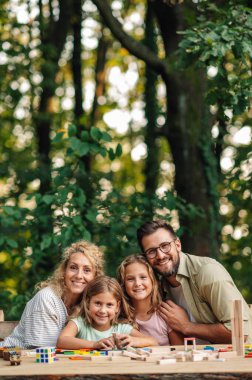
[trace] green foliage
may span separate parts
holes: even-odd
[[[172,192],[167,191],[162,197],[155,195],[151,197],[143,193],[136,192],[129,196],[123,196],[121,192],[114,190],[109,193],[104,201],[98,207],[99,221],[93,234],[99,237],[99,241],[106,249],[106,267],[109,274],[114,276],[116,273],[116,269],[120,263],[127,255],[139,252],[139,248],[136,239],[136,230],[142,223],[153,218],[161,218],[171,222],[174,218],[174,212],[180,211],[182,215],[187,215],[192,221],[197,217],[203,217],[202,212],[196,207],[175,196]],[[176,232],[181,236],[182,230],[181,228]]]
[[[226,109],[232,109],[234,115],[238,115],[245,111],[250,105],[252,80],[250,73],[252,54],[252,48],[251,44],[252,36],[252,10],[244,5],[231,1],[219,7],[213,3],[203,1],[199,3],[198,9],[200,14],[198,18],[198,23],[186,31],[180,32],[183,36],[180,46],[181,62],[183,67],[196,61],[197,66],[205,68],[212,66],[218,69],[217,75],[209,81],[209,87],[206,99],[210,105],[218,104],[222,113],[223,120],[227,119],[224,113]]]
[[[151,198],[141,193],[135,193],[129,196],[123,195],[121,191],[112,190],[104,197],[104,189],[96,184],[93,188],[94,194],[91,203],[87,201],[84,187],[80,184],[79,179],[86,179],[86,173],[82,163],[78,148],[83,143],[87,144],[89,151],[96,150],[96,154],[102,154],[110,155],[113,151],[113,159],[121,155],[122,151],[121,147],[114,150],[110,147],[106,148],[103,143],[105,136],[106,141],[110,140],[109,135],[100,133],[94,128],[89,133],[85,131],[82,140],[73,135],[76,131],[75,125],[70,125],[68,130],[69,138],[65,139],[66,145],[65,164],[58,168],[53,169],[52,174],[53,181],[50,192],[43,195],[35,191],[28,196],[26,201],[33,202],[33,207],[28,208],[4,205],[4,198],[0,212],[0,224],[3,234],[0,240],[0,252],[4,260],[0,260],[1,269],[0,286],[2,294],[0,308],[8,309],[7,318],[19,318],[24,304],[31,295],[31,290],[37,282],[48,277],[53,268],[58,261],[63,248],[75,241],[81,239],[92,240],[105,247],[107,271],[110,274],[115,274],[115,270],[121,259],[131,252],[136,252],[136,230],[143,221],[153,217],[151,210],[155,210],[155,217],[164,217],[170,222],[172,213],[176,210],[180,210],[184,213],[188,213],[193,218],[202,214],[196,208],[175,197],[171,192],[167,192],[162,198],[155,196]],[[61,133],[55,136],[54,143],[58,145],[63,137]],[[8,284],[7,278],[13,278],[13,270],[15,274],[15,280]],[[5,307],[12,299],[13,307]],[[89,179],[89,183],[95,182],[95,177]],[[16,273],[17,264],[22,270]],[[52,217],[53,234],[50,227]],[[48,206],[52,212],[48,215]],[[19,290],[15,296],[15,288]]]
[[[115,68],[126,78],[126,74],[138,75],[137,83],[126,92],[107,81],[98,97],[99,109],[90,123],[92,110],[84,112],[80,119],[81,129],[71,122],[75,120],[74,109],[63,108],[63,99],[72,99],[72,69],[70,63],[72,52],[70,35],[57,67],[58,36],[55,45],[42,43],[41,35],[45,36],[51,22],[57,19],[59,10],[57,1],[48,8],[47,2],[41,2],[43,14],[32,20],[34,10],[39,11],[36,2],[18,2],[26,7],[31,18],[29,24],[19,23],[9,1],[3,1],[0,10],[0,18],[4,26],[0,31],[1,62],[0,67],[1,95],[0,162],[0,229],[0,307],[5,310],[7,319],[18,319],[26,302],[32,296],[35,284],[48,277],[59,259],[63,248],[78,239],[91,240],[104,247],[108,273],[114,276],[117,265],[127,254],[138,251],[136,240],[136,230],[142,222],[155,216],[160,217],[179,225],[178,214],[186,216],[188,220],[200,222],[204,217],[203,211],[177,197],[176,192],[166,192],[163,197],[146,195],[144,185],[147,174],[154,183],[153,194],[156,190],[156,182],[173,187],[174,169],[159,170],[161,161],[177,166],[167,149],[166,132],[157,121],[159,116],[165,119],[167,115],[161,80],[154,80],[149,87],[149,135],[147,140],[145,121],[135,122],[132,117],[128,131],[123,134],[109,128],[104,121],[104,113],[124,107],[127,112],[144,110],[144,106],[134,105],[144,100],[144,64],[133,57],[109,35],[107,27],[104,34],[108,48],[106,66],[109,70]],[[223,121],[224,127],[220,137],[222,148],[231,146],[225,110],[230,109],[250,126],[252,121],[240,113],[247,109],[251,95],[251,9],[244,7],[245,1],[222,2],[218,7],[212,2],[202,1],[195,5],[183,4],[183,16],[192,27],[184,32],[175,69],[183,68],[182,76],[192,70],[191,64],[201,68],[205,71],[212,66],[217,68],[217,74],[209,78],[206,96],[208,104],[216,106],[218,110],[215,122]],[[222,218],[223,224],[232,228],[223,232],[222,259],[247,298],[251,303],[251,237],[248,231],[251,224],[251,175],[244,175],[244,166],[248,167],[251,159],[250,147],[236,147],[233,168],[219,178],[213,175],[215,163],[210,153],[217,146],[217,141],[209,135],[200,137],[197,143],[204,165],[213,212],[218,213],[218,197],[228,203],[229,211]],[[39,121],[48,123],[50,130],[47,137],[52,144],[49,148],[49,157],[53,164],[48,169],[51,178],[50,191],[40,192],[42,174],[37,160],[39,144],[44,144],[43,136],[39,142],[36,126]],[[155,139],[157,143],[153,155],[156,165],[154,172],[144,173],[145,158],[133,162],[130,153],[140,140],[146,142],[148,154]],[[98,49],[84,48],[82,67],[84,84],[92,82],[95,76],[94,70]],[[126,17],[138,11],[141,18],[147,5],[139,0],[135,2],[122,2],[121,16]],[[157,40],[157,44],[147,44],[155,52],[162,44],[158,29],[149,24],[149,31]],[[85,10],[87,17],[94,20],[93,37],[99,35],[97,10]],[[144,28],[139,24],[130,32],[138,41],[143,38]],[[38,112],[42,99],[48,106],[45,112]],[[190,226],[180,226],[178,234],[188,233]],[[240,228],[243,236],[237,240],[234,231]],[[155,138],[164,132],[166,143]],[[199,17],[195,23],[194,8],[198,7]],[[56,96],[45,97],[48,90],[53,94],[56,89]],[[107,77],[105,67],[100,77]],[[161,47],[157,55],[163,56],[164,52]],[[212,120],[208,120],[207,128],[211,129]],[[157,106],[153,101],[157,92]],[[185,183],[185,187],[193,186],[193,183]],[[166,94],[171,100],[174,93]],[[91,164],[88,171],[88,160]]]
[[[184,69],[189,65],[194,65],[201,68],[206,72],[211,68],[216,70],[216,75],[208,75],[208,88],[205,96],[208,104],[216,108],[215,124],[218,128],[219,135],[216,139],[208,140],[201,139],[200,145],[205,164],[205,168],[214,212],[219,212],[218,207],[216,193],[221,195],[221,207],[226,206],[227,210],[220,218],[223,226],[222,233],[222,254],[220,258],[235,280],[248,302],[252,302],[251,293],[251,237],[249,233],[249,227],[251,223],[251,144],[233,144],[233,137],[229,130],[233,128],[238,130],[247,124],[251,126],[251,118],[248,111],[251,106],[251,90],[252,86],[251,71],[252,49],[252,10],[245,1],[238,1],[222,2],[220,6],[212,2],[202,1],[198,5],[199,14],[197,23],[187,30],[179,33],[183,36],[178,54],[179,58],[179,66]],[[211,168],[214,163],[210,159],[209,149],[219,149],[220,159],[222,151],[226,148],[233,150],[233,164],[231,168],[220,175],[219,179],[214,176]],[[225,111],[229,110],[229,116]]]
[[[251,189],[252,182],[251,159],[251,146],[243,145],[236,149],[236,153],[234,159],[234,167],[228,173],[224,182],[224,196],[225,204],[229,206],[229,211],[223,216],[226,226],[223,232],[222,254],[221,258],[231,274],[236,280],[238,286],[249,303],[252,303],[251,280],[252,248],[252,236],[250,232],[250,227],[252,222],[251,205],[252,198]]]
[[[48,276],[58,260],[63,247],[76,240],[83,239],[91,240],[91,233],[88,228],[90,222],[95,223],[96,215],[95,205],[88,205],[85,192],[77,177],[85,178],[86,174],[81,162],[81,157],[89,151],[94,151],[103,155],[109,152],[103,145],[103,138],[109,141],[107,133],[99,135],[100,142],[97,142],[97,134],[91,133],[84,133],[81,140],[74,135],[76,128],[72,124],[69,128],[69,137],[66,145],[65,165],[52,170],[52,176],[53,180],[51,190],[43,195],[36,190],[29,194],[25,200],[31,207],[21,207],[18,203],[14,205],[8,205],[8,199],[2,197],[1,201],[0,216],[1,235],[0,242],[0,263],[1,269],[0,288],[13,291],[18,288],[19,292],[23,294],[32,289],[35,283]],[[9,298],[10,292],[6,291],[1,298],[1,306],[4,306]],[[54,143],[60,143],[63,136],[61,132],[54,138]],[[10,316],[15,312],[9,309]],[[88,146],[84,153],[83,146]],[[118,153],[113,151],[115,158]],[[53,231],[50,229],[53,224]],[[8,278],[13,279],[8,282]]]

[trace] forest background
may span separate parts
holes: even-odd
[[[252,113],[251,106],[252,12],[251,1],[133,0],[2,0],[0,10],[0,81],[1,85],[0,172],[0,308],[5,310],[6,319],[18,319],[26,302],[34,292],[34,285],[49,275],[59,260],[62,250],[72,242],[83,238],[93,241],[103,248],[106,258],[107,274],[115,275],[116,267],[126,255],[140,251],[136,243],[136,230],[142,222],[157,217],[165,218],[177,230],[182,242],[184,252],[216,258],[225,265],[248,302],[252,302],[251,264],[252,260],[250,227],[252,223],[251,194],[251,133]]]

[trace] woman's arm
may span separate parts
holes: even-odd
[[[58,348],[69,349],[79,349],[83,348],[100,349],[112,349],[115,343],[111,341],[113,340],[109,338],[102,339],[98,341],[90,341],[85,339],[77,338],[76,336],[78,332],[78,329],[76,325],[73,321],[69,321],[68,323],[62,331],[59,337],[57,342],[57,346]]]
[[[18,325],[10,336],[5,341],[7,347],[16,346],[24,348],[31,348],[47,346],[55,346],[59,335],[66,322],[67,315],[64,304],[60,298],[55,295],[51,289],[48,287],[39,291],[26,305]]]

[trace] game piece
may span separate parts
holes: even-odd
[[[144,360],[144,357],[135,353],[128,351],[123,351],[123,356],[127,356],[133,359],[138,360]]]
[[[184,338],[184,350],[186,351],[188,350],[187,345],[188,347],[188,342],[192,342],[193,348],[191,349],[196,350],[196,338],[192,337],[187,337],[189,338]]]
[[[51,363],[55,362],[56,357],[55,348],[56,347],[39,347],[41,348],[36,348],[36,363]]]
[[[132,352],[136,354],[137,353],[137,349],[133,347],[129,347],[131,346],[127,347],[126,349],[128,352]]]
[[[21,354],[15,351],[10,351],[10,365],[14,366],[16,365],[20,365],[21,363]]]
[[[123,351],[124,350],[110,350],[112,351],[108,351],[108,356],[121,356]]]
[[[204,355],[200,353],[193,353],[192,356],[192,360],[193,362],[198,361],[203,361],[204,357]]]
[[[232,342],[233,350],[236,351],[238,356],[244,356],[244,341],[243,322],[243,318],[242,301],[240,300],[232,300],[231,309],[231,318],[232,338]]]
[[[112,333],[113,338],[114,342],[116,348],[121,349],[122,347],[122,346],[119,339],[118,338],[116,333]]]
[[[235,351],[219,351],[218,358],[232,358],[237,357],[237,352]]]
[[[169,346],[164,347],[160,346],[156,346],[158,347],[150,347],[150,352],[153,353],[158,353],[156,354],[163,353],[161,354],[169,353],[171,351],[171,347]]]
[[[152,354],[148,351],[140,348],[136,348],[136,353],[142,355],[149,356]]]
[[[171,364],[176,363],[176,359],[174,358],[168,358],[164,359],[161,359],[157,361],[157,364],[161,365],[162,364]]]
[[[212,346],[206,346],[202,349],[205,350],[214,351],[214,347]]]

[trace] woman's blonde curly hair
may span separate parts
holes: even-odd
[[[103,252],[94,244],[84,240],[80,240],[72,244],[64,250],[60,263],[53,273],[51,277],[46,280],[41,282],[36,285],[36,289],[41,289],[50,286],[54,291],[57,296],[64,299],[64,296],[66,289],[64,278],[64,275],[69,261],[71,256],[76,253],[82,253],[90,262],[95,271],[95,277],[98,276],[103,275],[104,271],[103,267],[104,265]]]

